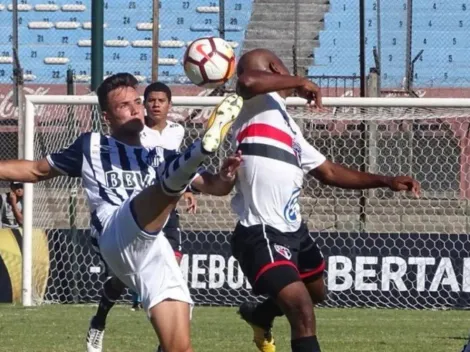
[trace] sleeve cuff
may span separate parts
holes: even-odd
[[[307,174],[311,171],[315,169],[321,165],[326,161],[326,158],[323,154],[320,159],[319,157],[315,162],[304,164],[303,163],[302,168],[305,174]]]
[[[51,167],[58,171],[65,176],[68,176],[68,173],[56,165],[52,159],[50,155],[49,154],[46,158],[47,161]]]

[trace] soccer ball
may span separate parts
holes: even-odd
[[[235,69],[235,55],[231,46],[223,39],[215,37],[198,38],[190,44],[187,49],[184,56],[184,69],[187,76],[191,82],[199,86],[207,88],[215,88],[221,85],[227,81],[233,76]]]

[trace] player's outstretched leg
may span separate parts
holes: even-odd
[[[284,315],[278,306],[272,298],[268,298],[261,303],[251,302],[244,302],[239,308],[238,312],[243,320],[244,320],[250,325],[253,330],[253,341],[256,345],[259,351],[264,352],[275,352],[276,348],[274,338],[272,334],[272,325],[275,318],[276,317]]]
[[[203,161],[220,147],[228,131],[242,108],[242,98],[235,95],[225,98],[213,112],[207,124],[206,132],[201,140],[194,143],[181,154],[166,162],[159,171],[159,182],[146,188],[118,209],[114,216],[112,224],[100,238],[100,247],[105,260],[125,284],[140,295],[142,303],[159,338],[163,350],[167,352],[192,352],[190,340],[190,310],[192,302],[187,285],[182,275],[181,269],[176,262],[172,248],[165,236],[158,236],[182,194],[193,179]],[[126,255],[114,255],[124,251]]]
[[[87,352],[101,352],[107,316],[110,310],[114,305],[116,300],[121,296],[125,288],[124,284],[120,280],[115,277],[110,277],[104,284],[102,294],[96,314],[91,320],[86,340],[87,348]]]

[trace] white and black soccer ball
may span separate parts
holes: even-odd
[[[215,37],[207,37],[197,39],[190,44],[187,49],[184,56],[184,67],[185,73],[192,83],[205,88],[215,88],[223,84],[231,78],[235,71],[235,55],[231,45],[221,38]]]

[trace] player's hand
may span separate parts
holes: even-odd
[[[405,176],[399,176],[391,178],[389,186],[390,189],[397,192],[402,191],[407,191],[412,192],[414,196],[418,198],[420,194],[421,188],[419,182],[412,178],[413,177]]]
[[[234,155],[229,157],[225,159],[223,163],[219,173],[220,177],[223,181],[231,182],[235,180],[236,176],[236,173],[242,162],[242,155],[241,151],[237,151]]]
[[[197,203],[196,199],[192,193],[191,192],[187,192],[183,194],[183,197],[187,207],[186,209],[189,214],[195,214],[197,209]]]
[[[9,192],[8,198],[8,202],[11,204],[16,204],[17,202],[17,196],[15,192],[11,191],[12,192]]]
[[[297,88],[297,92],[299,96],[307,100],[310,107],[314,107],[318,109],[323,109],[322,101],[321,90],[316,84],[312,82],[307,79],[303,78],[302,81],[302,85]]]

